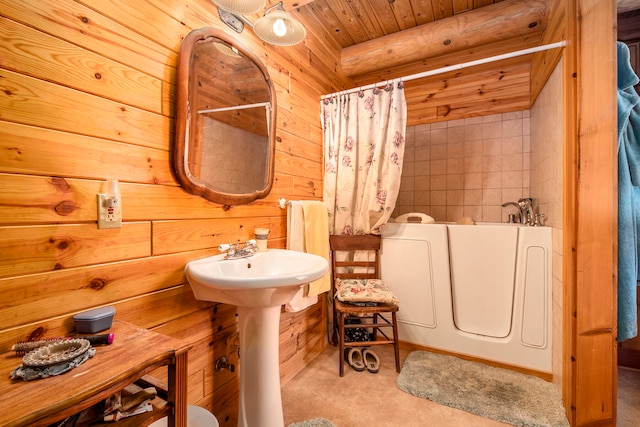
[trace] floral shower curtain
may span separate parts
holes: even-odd
[[[381,228],[391,217],[398,195],[404,155],[406,123],[406,104],[402,80],[395,80],[384,87],[350,93],[337,94],[322,101],[322,118],[325,172],[324,177],[324,201],[329,210],[329,234],[380,234]],[[329,343],[337,343],[333,320],[333,295],[331,291],[327,295],[327,330]],[[366,258],[369,254],[363,253],[355,256]]]
[[[329,211],[329,234],[379,234],[382,226],[388,221],[395,206],[399,190],[404,155],[406,123],[406,104],[402,80],[395,80],[382,88],[377,88],[350,93],[338,94],[322,100],[322,117],[325,171],[324,180],[324,201]]]

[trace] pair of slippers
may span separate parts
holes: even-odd
[[[376,353],[367,348],[362,350],[356,347],[353,347],[345,349],[345,358],[348,364],[355,370],[359,372],[363,371],[366,369],[372,373],[376,373],[379,371],[380,361]]]

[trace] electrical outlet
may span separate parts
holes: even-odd
[[[98,210],[98,229],[105,229],[122,228],[122,210],[120,196],[115,196],[109,197],[105,194],[99,194],[97,196]]]

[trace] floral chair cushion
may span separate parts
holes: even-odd
[[[348,303],[381,303],[398,304],[398,299],[380,279],[339,279],[336,285],[336,298],[340,301]]]

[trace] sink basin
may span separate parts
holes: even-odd
[[[225,261],[224,254],[192,261],[186,264],[185,273],[197,299],[230,304],[237,306],[241,358],[239,379],[240,393],[237,426],[242,427],[284,427],[280,386],[279,363],[279,323],[281,307],[292,299],[302,285],[323,277],[328,270],[328,262],[324,257],[290,250],[272,249],[265,252],[259,252],[251,257]]]
[[[279,249],[271,249],[265,252],[258,252],[250,257],[231,260],[225,260],[223,254],[192,261],[186,264],[185,273],[197,299],[201,300],[225,303],[245,307],[267,307],[283,305],[290,301],[300,286],[322,277],[328,270],[328,261],[320,256],[296,251]]]

